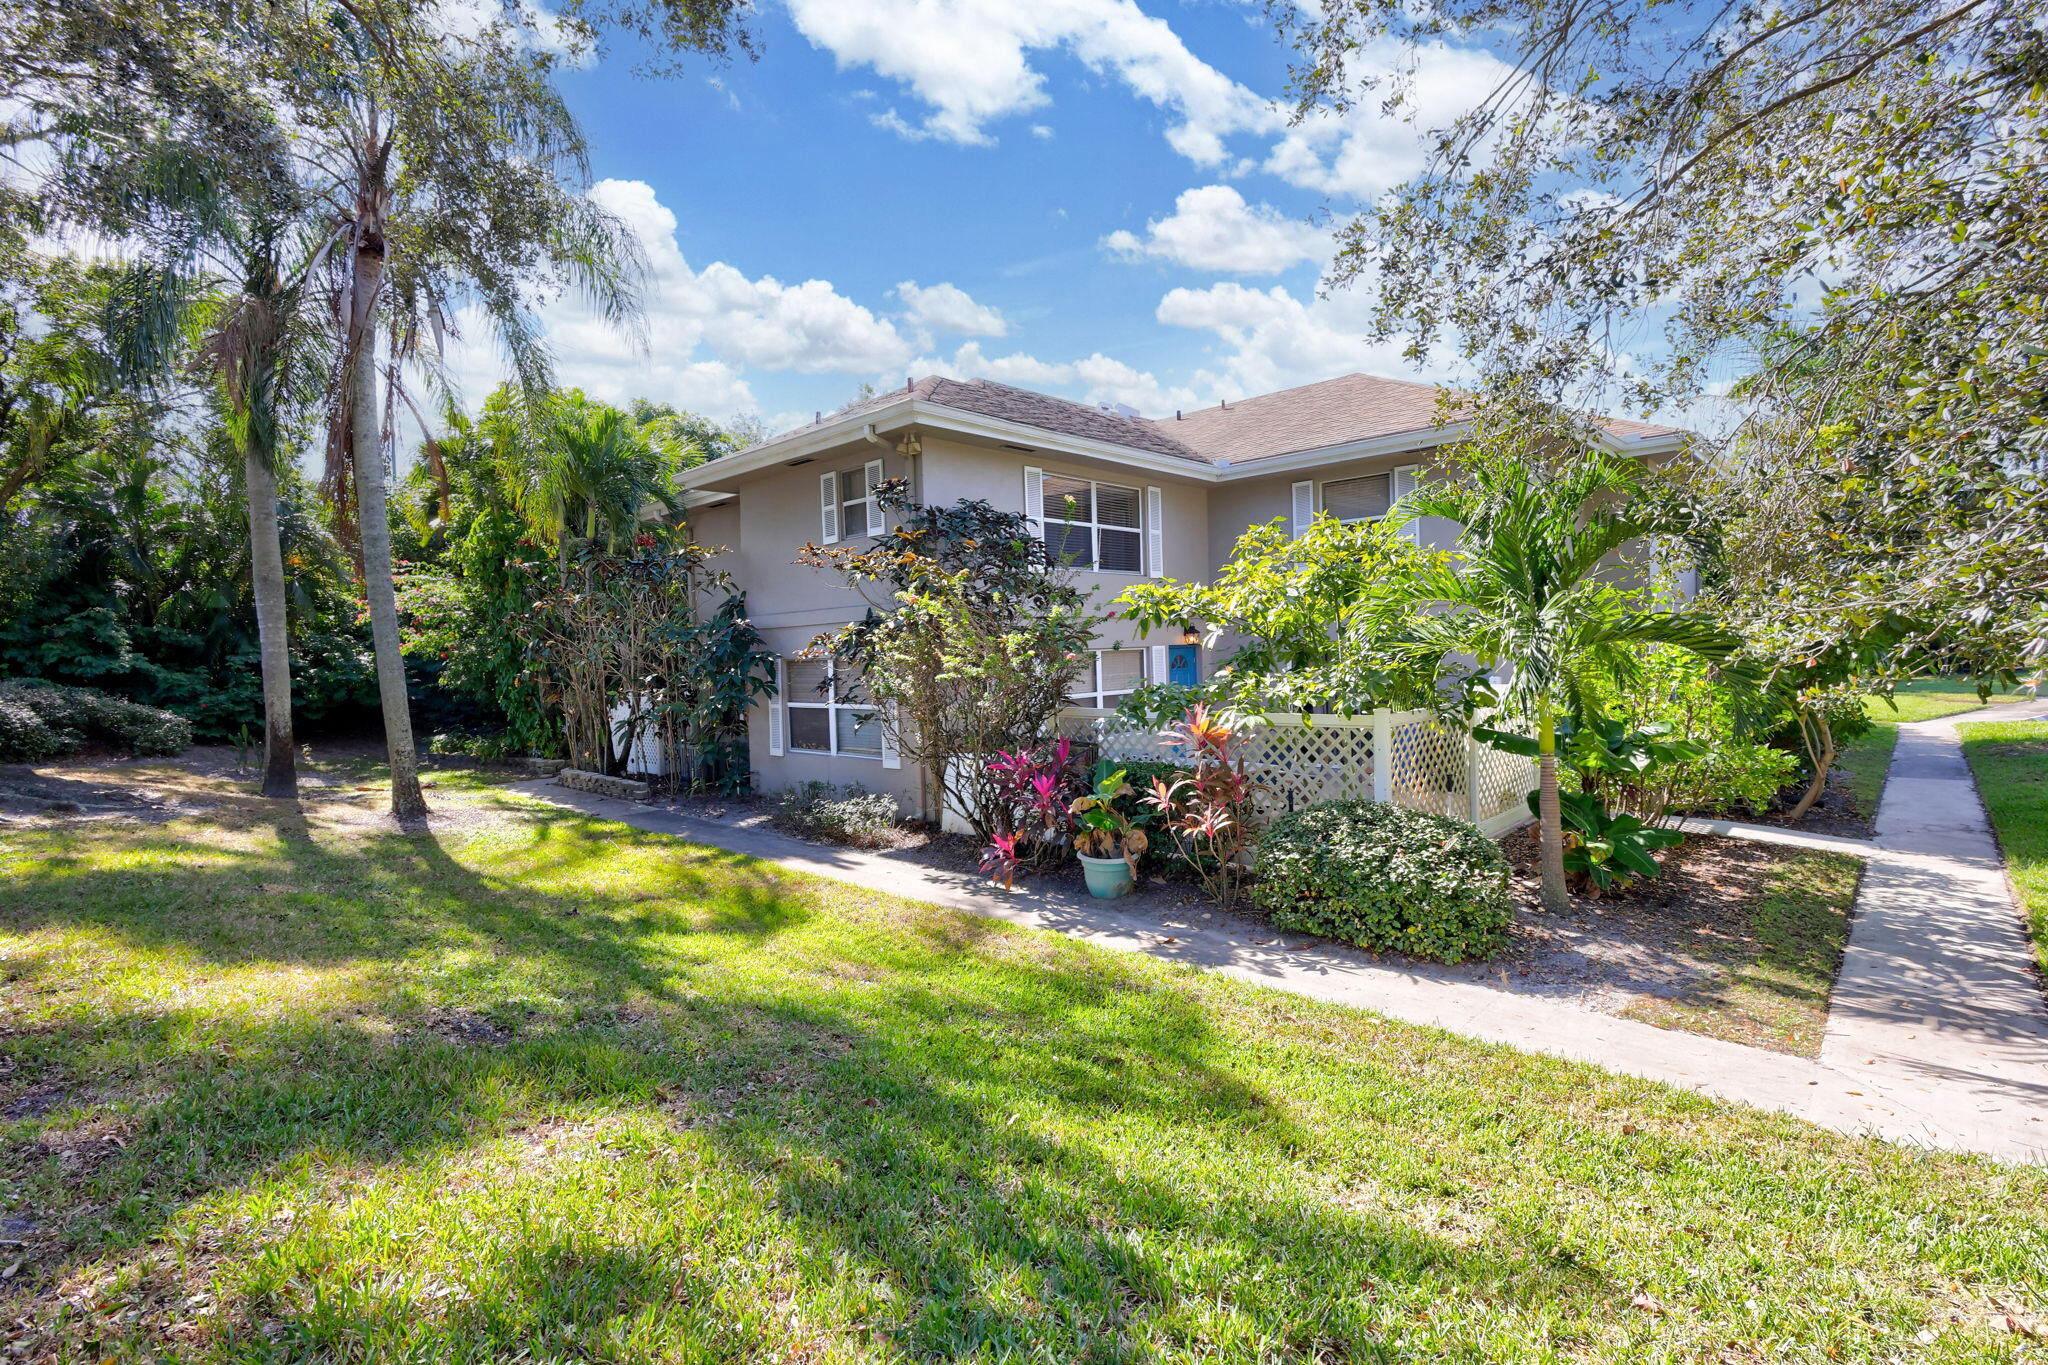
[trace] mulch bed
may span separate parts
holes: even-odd
[[[1508,835],[1501,844],[1513,868],[1518,914],[1507,954],[1485,966],[1508,983],[1539,994],[1572,996],[1600,1009],[1620,1009],[1637,995],[1678,996],[1751,943],[1750,908],[1765,891],[1773,868],[1793,851],[1752,841],[1697,835],[1662,855],[1663,874],[1601,896],[1574,896],[1568,913],[1556,916],[1542,909],[1535,832],[1526,828]]]

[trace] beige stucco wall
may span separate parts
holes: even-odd
[[[1293,483],[1307,478],[1322,483],[1417,464],[1419,482],[1446,474],[1439,450],[1427,449],[1337,463],[1305,471],[1283,470],[1213,483],[1169,470],[1138,470],[1116,463],[927,434],[918,458],[858,441],[798,464],[736,477],[725,485],[736,497],[693,512],[690,523],[699,542],[731,547],[718,561],[745,590],[755,622],[771,649],[785,657],[799,653],[823,632],[860,617],[866,602],[833,575],[793,563],[800,546],[820,538],[819,481],[822,473],[854,469],[880,456],[886,477],[909,477],[917,500],[934,505],[979,497],[1002,509],[1024,508],[1024,468],[1161,490],[1164,509],[1162,570],[1169,579],[1209,579],[1228,558],[1236,539],[1254,523],[1289,518]],[[766,703],[750,714],[750,744],[758,786],[770,792],[814,779],[896,793],[906,810],[916,810],[920,782],[913,769],[889,770],[875,759],[794,753],[769,755]],[[1143,575],[1083,572],[1077,583],[1106,614],[1116,595]],[[1103,622],[1097,645],[1135,647],[1173,642],[1177,630],[1144,639],[1125,620]],[[1454,549],[1459,529],[1453,521],[1430,518],[1418,528],[1423,545]],[[1201,657],[1204,676],[1234,647],[1227,638]],[[840,543],[862,543],[863,533]]]

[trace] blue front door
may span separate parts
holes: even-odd
[[[1191,644],[1176,644],[1169,647],[1169,680],[1174,684],[1192,686],[1199,682],[1198,646]]]

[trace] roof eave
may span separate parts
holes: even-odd
[[[741,477],[780,463],[806,458],[860,438],[868,426],[878,431],[917,426],[994,439],[1031,448],[1092,457],[1204,481],[1214,481],[1219,471],[1198,457],[1173,456],[1117,443],[1073,436],[1022,423],[975,413],[908,395],[894,402],[795,432],[684,471],[680,479],[685,488]]]

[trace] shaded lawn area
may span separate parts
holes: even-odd
[[[1868,732],[1844,743],[1836,760],[1858,812],[1865,820],[1873,819],[1896,744],[1898,724],[1939,718],[1976,709],[2006,699],[1995,693],[1989,703],[1979,699],[1973,681],[1935,676],[1916,680],[1897,687],[1892,704],[1878,698],[1865,699],[1865,710],[1874,723]]]
[[[2024,1342],[2010,1325],[2048,1315],[2048,1173],[1852,1140],[1780,1117],[802,876],[442,778],[432,832],[397,833],[348,788],[298,818],[164,765],[124,770],[217,804],[169,823],[100,822],[5,832],[0,927],[4,1224],[20,1269],[1,1285],[0,1322],[32,1354],[216,1360],[1341,1360],[2010,1361]]]
[[[1771,849],[1773,856],[1757,896],[1745,907],[1744,922],[1735,936],[1723,935],[1717,953],[1723,969],[1673,1000],[1642,997],[1626,1011],[1629,1018],[1756,1047],[1818,1057],[1825,1029],[1829,999],[1846,947],[1850,914],[1862,870],[1861,859],[1845,854]]]
[[[1964,750],[2006,861],[2010,877],[2033,939],[2042,971],[2048,975],[2048,721],[1964,723],[1958,727]]]

